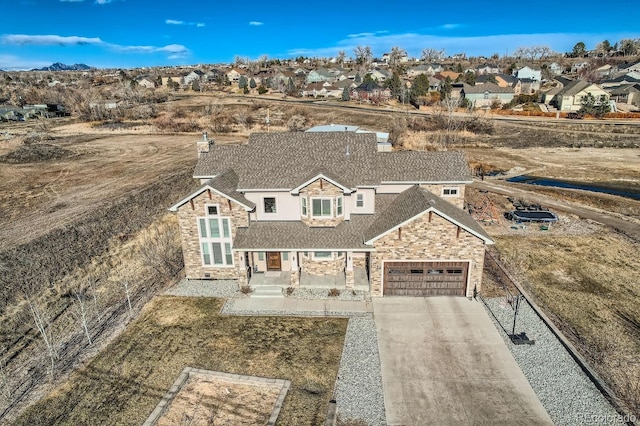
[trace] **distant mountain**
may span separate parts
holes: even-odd
[[[51,65],[52,66],[45,67],[38,69],[34,69],[31,71],[81,71],[93,69],[87,65],[83,64],[66,65],[58,62]]]

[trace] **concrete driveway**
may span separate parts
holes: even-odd
[[[540,425],[553,424],[480,302],[460,297],[384,297],[373,300],[381,363],[387,421],[389,425],[511,425],[517,424]]]

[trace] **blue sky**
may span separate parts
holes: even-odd
[[[640,38],[640,7],[627,0],[617,2],[615,15],[604,10],[602,1],[584,0],[572,7],[540,2],[528,5],[524,2],[484,2],[461,0],[450,2],[369,0],[356,7],[353,3],[317,3],[246,0],[242,2],[203,0],[196,2],[155,0],[0,0],[4,4],[0,19],[0,69],[28,69],[46,66],[54,62],[81,63],[100,68],[128,68],[150,66],[229,63],[237,56],[254,59],[266,54],[269,58],[289,58],[299,56],[334,57],[342,50],[351,57],[356,46],[370,46],[375,56],[380,56],[396,45],[419,57],[424,48],[444,49],[449,54],[464,52],[473,56],[511,53],[520,46],[546,45],[556,51],[567,52],[580,40],[590,48],[606,38],[612,43],[624,38]]]

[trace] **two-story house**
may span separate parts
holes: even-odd
[[[292,287],[313,287],[317,277],[330,277],[337,288],[367,289],[372,296],[395,295],[455,295],[471,297],[481,286],[485,246],[493,241],[463,208],[465,185],[472,181],[468,164],[461,152],[378,151],[376,134],[347,132],[307,133],[253,133],[245,145],[217,145],[205,137],[198,143],[199,158],[193,175],[202,185],[169,209],[177,214],[181,233],[186,275],[190,279],[236,279],[239,286],[248,285],[258,274],[274,274],[282,277]]]

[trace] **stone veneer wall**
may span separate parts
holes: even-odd
[[[352,255],[352,259],[353,267],[356,268],[365,268],[366,266],[366,252],[362,252],[362,256],[358,256]]]
[[[419,185],[423,188],[440,197],[454,205],[459,208],[464,209],[464,202],[465,184],[454,184],[452,185]],[[451,188],[458,188],[458,196],[443,196],[442,191],[444,187]]]
[[[231,237],[235,239],[237,227],[248,227],[248,212],[240,205],[212,192],[206,191],[193,199],[193,209],[191,202],[187,202],[178,209],[178,220],[180,226],[186,278],[199,279],[205,278],[205,273],[209,273],[211,279],[239,279],[239,285],[246,285],[246,278],[244,252],[234,252],[234,267],[226,267],[206,266],[202,265],[197,219],[199,217],[206,217],[205,206],[211,204],[219,204],[219,216],[230,218],[231,226]]]
[[[458,238],[457,235],[457,226],[434,213],[431,222],[428,221],[429,213],[425,214],[409,224],[402,227],[401,238],[398,238],[398,229],[374,242],[375,252],[371,253],[370,275],[371,289],[372,296],[382,296],[382,286],[383,260],[445,261],[452,260],[470,261],[468,276],[467,297],[473,297],[474,284],[480,292],[485,249],[484,241],[462,229]]]
[[[311,258],[311,252],[309,252],[309,257],[305,256],[301,253],[299,258],[302,271],[311,275],[319,276],[330,275],[334,275],[343,272],[346,266],[346,258],[342,252],[340,256],[330,260],[315,260]]]
[[[323,179],[318,179],[300,190],[300,197],[307,197],[308,217],[301,216],[302,222],[309,226],[314,226],[335,227],[344,220],[345,202],[343,198],[343,215],[336,218],[336,197],[343,194],[343,191],[338,187]],[[333,198],[332,209],[333,207],[333,217],[320,219],[311,217],[312,208],[311,197],[324,197]]]

